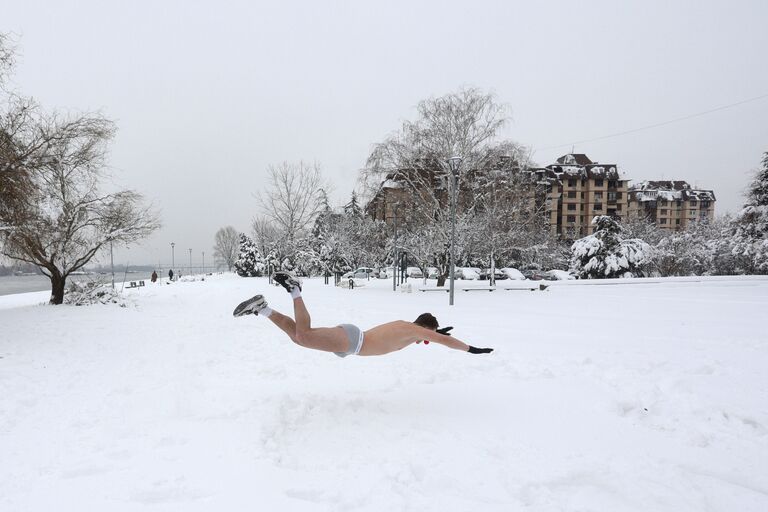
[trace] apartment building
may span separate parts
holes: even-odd
[[[599,215],[608,215],[621,222],[630,219],[648,219],[664,229],[679,230],[696,221],[706,221],[713,218],[715,197],[712,190],[694,190],[686,181],[645,181],[630,187],[629,180],[621,178],[617,164],[594,162],[585,154],[569,153],[558,158],[555,163],[542,167],[524,169],[508,166],[481,171],[471,170],[458,193],[457,208],[462,212],[485,179],[495,173],[514,173],[522,177],[517,183],[522,186],[521,193],[509,195],[509,201],[526,203],[534,211],[542,212],[546,217],[551,233],[570,240],[593,234],[592,218]],[[366,211],[372,218],[383,220],[389,224],[394,222],[396,215],[398,224],[407,223],[415,200],[412,192],[406,190],[406,181],[420,184],[421,189],[428,188],[443,207],[449,208],[449,187],[445,177],[441,178],[434,165],[418,168],[388,176],[366,207]],[[404,180],[405,172],[418,173],[418,179]]]
[[[713,191],[694,189],[685,181],[644,181],[630,187],[628,212],[631,219],[645,219],[654,223],[662,229],[677,231],[682,230],[694,222],[707,222],[714,218],[714,206],[716,199]]]
[[[625,219],[627,214],[627,203],[628,181],[621,178],[616,164],[605,164],[594,162],[585,155],[571,153],[558,158],[555,163],[532,171],[538,174],[540,180],[546,180],[548,184],[546,195],[546,212],[551,232],[567,238],[579,238],[590,234],[595,230],[591,223],[594,217],[600,215],[609,215],[620,221]]]

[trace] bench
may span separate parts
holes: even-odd
[[[468,292],[469,291],[487,291],[492,292],[496,290],[517,291],[534,291],[539,290],[543,291],[547,289],[549,285],[541,284],[531,285],[521,287],[457,287],[456,290]],[[419,289],[419,291],[426,292],[431,292],[435,291],[440,292],[448,292],[450,291],[449,287],[424,287]]]
[[[535,285],[528,285],[521,287],[505,287],[501,289],[509,291],[534,291],[539,290],[544,291],[550,286],[547,284],[537,284]]]
[[[145,282],[142,280],[140,281],[138,281],[138,283],[135,281],[131,281],[129,284],[128,288],[132,288],[143,287],[145,286]]]

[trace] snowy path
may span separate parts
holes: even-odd
[[[233,305],[257,292],[264,292],[274,308],[289,313],[290,297],[261,280],[223,276],[201,281],[133,290],[131,307],[53,307],[34,305],[47,299],[47,293],[0,296],[0,510],[155,510],[160,511],[247,510],[455,510],[768,511],[768,339],[765,315],[768,310],[768,281],[724,280],[698,283],[672,282],[647,286],[562,286],[544,292],[462,293],[451,310],[445,293],[394,294],[388,281],[373,281],[356,290],[334,289],[315,279],[305,284],[305,298],[316,325],[352,322],[364,328],[396,318],[410,319],[430,310],[461,339],[475,345],[499,348],[493,356],[472,356],[433,345],[417,345],[384,357],[345,359],[296,347],[265,318],[231,318]]]

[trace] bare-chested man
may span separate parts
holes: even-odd
[[[334,353],[342,358],[352,354],[364,356],[381,355],[402,349],[413,343],[418,343],[422,341],[433,342],[455,349],[475,354],[490,353],[494,349],[472,347],[453,337],[445,334],[450,328],[438,330],[438,323],[435,317],[428,313],[420,315],[415,322],[395,321],[379,325],[363,332],[356,325],[344,324],[329,328],[311,328],[311,319],[301,296],[301,287],[299,281],[286,272],[276,272],[272,278],[287,290],[293,298],[295,320],[269,308],[263,296],[259,295],[245,301],[236,307],[233,313],[234,317],[255,314],[267,317],[290,337],[296,344],[305,347]]]

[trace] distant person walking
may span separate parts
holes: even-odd
[[[153,271],[151,275],[151,282],[154,283],[157,281],[158,277],[157,272],[153,270]]]
[[[170,281],[173,281],[174,273],[172,269],[169,269],[168,276]]]

